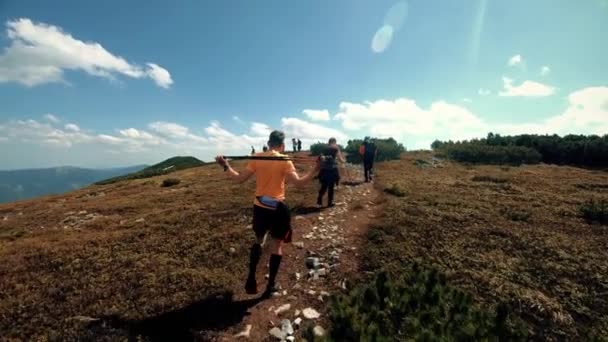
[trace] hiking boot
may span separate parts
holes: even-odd
[[[329,203],[328,206],[328,208],[335,207],[335,203]]]
[[[248,277],[245,287],[245,289],[247,294],[256,294],[258,293],[257,282],[255,278],[256,277]]]
[[[262,298],[269,298],[273,296],[273,294],[281,292],[280,291],[280,287],[276,285],[271,285],[269,283],[262,295]]]
[[[318,203],[317,202],[316,207],[318,209],[320,209],[324,206],[322,204]]]

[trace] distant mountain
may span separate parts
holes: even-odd
[[[69,166],[39,169],[26,169],[20,170],[0,171],[0,203],[10,202],[20,200],[51,194],[58,194],[77,189],[91,184],[103,179],[105,179],[135,172],[146,167],[146,165],[139,165],[130,167],[106,169],[90,169],[74,167]]]
[[[170,173],[179,170],[205,165],[206,163],[194,157],[188,156],[176,156],[154,165],[148,167],[142,170],[132,173],[100,181],[94,184],[100,185],[109,184],[125,180],[147,178]]]

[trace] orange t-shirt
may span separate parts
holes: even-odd
[[[252,160],[247,164],[247,169],[253,172],[256,176],[256,191],[255,196],[257,197],[265,195],[280,200],[285,200],[285,180],[288,173],[295,171],[295,168],[292,161],[262,160]],[[269,151],[254,154],[258,156],[287,157],[288,156],[275,151]],[[254,201],[254,205],[262,206],[256,198]]]

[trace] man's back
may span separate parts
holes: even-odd
[[[247,166],[247,168],[254,172],[256,177],[256,197],[266,195],[281,200],[285,200],[285,180],[287,174],[295,170],[294,164],[290,161],[264,160],[251,160]],[[267,151],[269,152],[257,153],[256,156],[286,157],[287,156],[275,151]]]

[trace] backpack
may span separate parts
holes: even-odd
[[[365,146],[364,151],[364,159],[367,160],[373,160],[375,157],[376,147],[373,143],[369,143]]]
[[[321,166],[321,170],[329,170],[336,169],[337,167],[337,163],[336,159],[333,155],[329,154],[324,154],[320,156]]]

